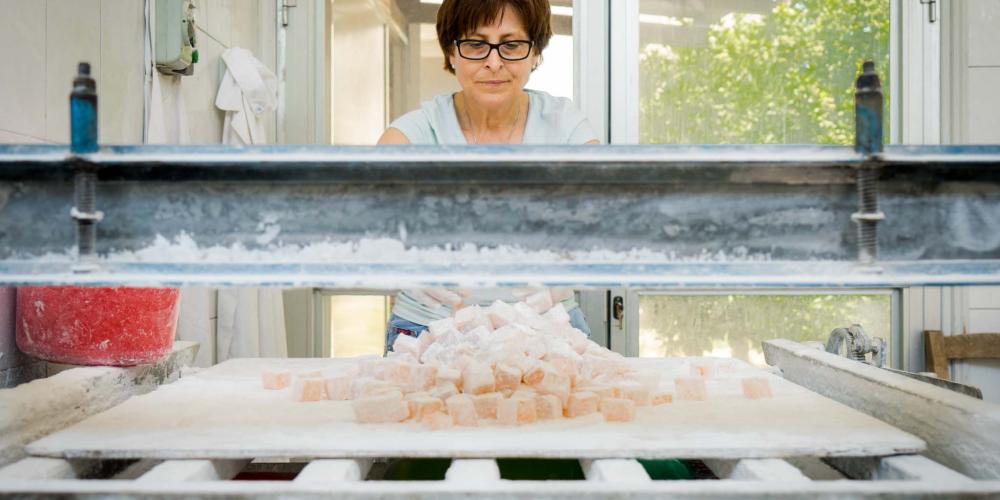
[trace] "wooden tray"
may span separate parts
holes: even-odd
[[[431,431],[415,423],[364,425],[354,423],[350,403],[330,401],[303,403],[293,401],[289,391],[268,391],[261,388],[260,373],[264,367],[282,367],[297,371],[320,369],[333,373],[346,369],[354,360],[320,359],[234,359],[187,377],[142,396],[137,396],[109,410],[35,442],[27,448],[32,455],[74,458],[248,458],[445,457],[650,458],[739,458],[809,456],[880,456],[923,451],[926,443],[914,436],[740,361],[715,359],[718,375],[708,381],[709,400],[697,402],[680,401],[664,406],[640,408],[635,421],[627,423],[605,423],[600,415],[548,421],[520,427],[505,427],[492,423],[478,427]],[[691,361],[709,358],[630,359],[640,370],[659,372],[668,387],[676,375],[689,375]],[[748,375],[769,377],[775,398],[749,401],[742,396],[739,379]]]

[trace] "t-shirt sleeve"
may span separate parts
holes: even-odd
[[[578,122],[574,129],[571,132],[567,143],[573,145],[580,145],[585,144],[594,140],[601,142],[600,139],[589,123],[589,121],[580,113]]]
[[[577,108],[573,102],[567,98],[558,98],[561,118],[561,128],[564,134],[568,133],[566,137],[566,144],[573,145],[582,145],[594,140],[600,141],[600,139],[587,119],[585,114]]]
[[[418,109],[407,113],[393,121],[389,127],[397,129],[405,135],[411,144],[432,144],[435,142],[433,129],[427,115],[425,109]]]

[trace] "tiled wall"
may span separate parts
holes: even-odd
[[[143,2],[136,0],[0,0],[1,17],[15,22],[4,22],[0,34],[0,58],[3,62],[0,82],[0,142],[28,143],[67,142],[69,135],[68,98],[79,61],[89,61],[100,88],[99,104],[100,140],[107,143],[141,143],[143,111]]]
[[[68,98],[79,61],[91,62],[98,86],[100,143],[141,143],[143,139],[145,96],[143,63],[145,37],[144,0],[0,0],[0,15],[4,20],[0,34],[0,90],[0,143],[67,143],[69,136]],[[199,46],[201,59],[193,76],[180,78],[163,77],[164,93],[179,85],[192,143],[219,143],[221,135],[223,115],[213,106],[221,74],[220,55],[227,47],[238,46],[249,49],[269,67],[274,68],[275,9],[273,0],[198,0]],[[168,96],[164,101],[169,109],[176,102]],[[273,120],[267,126],[273,139]]]

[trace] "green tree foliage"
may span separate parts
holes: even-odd
[[[768,339],[783,338],[795,341],[826,341],[833,329],[857,323],[862,325],[870,335],[890,340],[891,326],[891,297],[887,295],[734,295],[647,296],[640,298],[640,355],[653,357],[664,356],[703,356],[722,346],[730,347],[734,357],[751,362],[749,351],[761,352],[761,342]]]
[[[864,60],[874,60],[882,80],[884,93],[888,90],[889,0],[800,0],[777,2],[769,15],[731,14],[709,27],[707,45],[700,47],[680,47],[646,43],[640,58],[641,138],[642,143],[683,144],[853,144],[854,134],[853,84]]]

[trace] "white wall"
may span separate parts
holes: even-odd
[[[945,12],[949,17],[946,27],[948,31],[943,49],[943,59],[945,94],[943,100],[944,142],[960,144],[1000,144],[1000,58],[1000,0],[964,0],[959,2],[947,2]]]
[[[0,80],[0,143],[66,143],[69,139],[69,97],[78,62],[90,62],[99,90],[98,111],[101,143],[139,143],[142,138],[143,103],[143,2],[138,0],[0,0],[0,58],[3,62]]]
[[[924,344],[924,330],[939,330],[947,336],[980,333],[1000,333],[1000,287],[913,287],[905,290],[903,303],[904,311],[903,325],[905,354],[904,369],[911,371],[927,371]],[[980,387],[986,400],[1000,403],[1000,360],[969,360],[952,362],[949,370],[953,381]]]
[[[1000,333],[1000,287],[969,287],[968,292],[968,306],[967,321],[969,333]],[[953,364],[953,377],[956,381],[973,385],[980,387],[986,400],[1000,403],[1000,359],[996,360],[971,360]],[[994,88],[1000,89],[1000,86]]]
[[[98,90],[99,142],[107,144],[142,143],[145,111],[144,54],[144,0],[0,0],[0,58],[3,62],[0,80],[0,143],[66,143],[69,139],[68,98],[79,61],[90,61]],[[223,115],[213,106],[220,75],[220,56],[226,47],[239,46],[249,49],[270,67],[274,67],[275,14],[273,0],[198,0],[199,48],[201,58],[192,77],[162,77],[168,110],[177,102],[170,93],[179,87],[192,143],[218,143],[221,139]],[[266,126],[274,137],[272,120]]]
[[[187,122],[188,135],[185,142],[196,144],[217,144],[221,142],[224,114],[214,106],[214,102],[224,67],[220,56],[227,48],[241,47],[249,50],[273,71],[275,67],[275,9],[273,0],[197,0],[196,22],[198,27],[197,40],[200,59],[192,76],[173,77],[156,74],[162,87],[162,101],[167,112],[163,118],[167,130],[176,131],[177,121],[169,110],[175,110],[179,100]],[[272,114],[264,122],[270,142],[276,141],[275,118]],[[155,142],[180,142],[174,133],[168,133],[168,140]],[[141,52],[138,67],[142,67]],[[99,86],[99,95],[104,94]],[[138,4],[140,0],[131,0]]]

